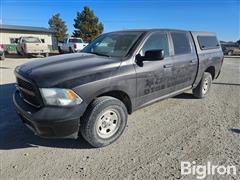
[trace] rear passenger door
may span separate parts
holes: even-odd
[[[192,39],[191,35],[189,32],[181,31],[171,31],[170,33],[171,37],[171,41],[173,50],[172,62],[173,60],[172,75],[173,77],[171,82],[169,82],[170,84],[169,86],[175,87],[173,89],[173,91],[183,90],[182,89],[192,86],[193,83],[195,79],[197,72],[198,64],[198,60],[195,49],[193,40]]]

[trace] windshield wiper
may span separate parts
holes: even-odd
[[[112,57],[106,54],[99,53],[95,52],[87,52],[89,53],[101,56],[110,57]]]

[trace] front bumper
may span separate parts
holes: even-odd
[[[37,135],[42,137],[51,138],[77,138],[78,136],[80,122],[80,118],[83,113],[83,108],[81,105],[69,107],[58,107],[48,106],[40,108],[35,108],[31,106],[22,99],[18,91],[16,91],[13,97],[13,99],[16,109],[17,114],[20,116],[24,124],[29,128]]]

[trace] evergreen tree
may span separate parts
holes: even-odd
[[[56,33],[56,37],[58,41],[63,41],[65,36],[68,34],[66,34],[67,30],[67,27],[64,21],[60,18],[60,14],[59,13],[54,15],[49,19],[48,24],[49,24],[49,28],[55,32]]]
[[[73,33],[74,37],[81,37],[84,41],[88,42],[94,39],[102,33],[104,29],[103,24],[100,22],[99,21],[98,17],[95,16],[93,11],[87,6],[85,6],[82,12],[77,12],[77,15],[75,19],[74,20],[74,27],[75,29]]]

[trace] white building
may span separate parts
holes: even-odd
[[[55,49],[57,46],[57,41],[54,35],[54,32],[46,28],[42,27],[36,27],[24,26],[8,25],[0,24],[0,44],[3,44],[6,51],[11,52],[15,51],[16,44],[16,40],[21,37],[24,36],[31,36],[40,38],[44,44],[45,43],[48,44],[49,48],[51,49]]]

